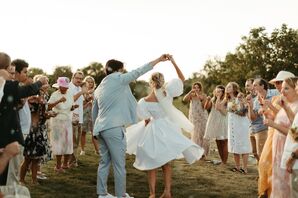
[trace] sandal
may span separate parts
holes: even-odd
[[[236,167],[229,169],[233,172],[236,172],[241,171],[237,168]]]
[[[245,171],[242,167],[241,169],[240,167],[239,172],[243,174],[247,174],[248,173],[246,169]]]

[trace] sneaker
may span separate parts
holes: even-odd
[[[220,165],[221,163],[221,161],[217,160],[212,160],[212,163],[215,165]]]
[[[37,179],[42,180],[46,180],[48,178],[44,175],[37,175]]]
[[[43,173],[44,172],[39,171],[38,170],[37,175],[47,176]]]
[[[116,197],[108,193],[107,195],[99,195],[98,198],[116,198]]]
[[[135,198],[130,196],[129,195],[128,193],[124,194],[126,195],[125,198]]]
[[[85,151],[82,150],[80,153],[80,155],[85,155]]]

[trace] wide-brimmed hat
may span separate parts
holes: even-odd
[[[58,77],[57,82],[58,83],[53,84],[53,87],[57,88],[61,87],[68,88],[69,87],[69,83],[70,81],[68,77]]]
[[[288,78],[294,77],[296,76],[292,73],[287,71],[280,71],[275,78],[269,81],[269,83],[273,84],[278,81],[283,81]]]

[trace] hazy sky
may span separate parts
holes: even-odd
[[[13,59],[20,58],[27,60],[31,67],[40,67],[48,73],[52,72],[56,65],[71,65],[73,70],[86,66],[91,62],[96,61],[104,64],[109,59],[114,58],[125,62],[127,70],[135,68],[157,57],[163,53],[172,53],[187,78],[194,72],[199,72],[206,60],[215,56],[224,57],[228,51],[233,52],[241,41],[241,37],[248,34],[250,29],[255,27],[264,26],[267,32],[271,33],[273,29],[281,27],[283,22],[291,28],[298,28],[298,0],[292,0],[151,0],[0,0],[1,9],[0,14],[1,23],[0,36],[0,50],[9,54]],[[176,76],[170,64],[161,64],[154,69],[165,73],[166,79]],[[147,79],[149,75],[145,75],[141,79]]]

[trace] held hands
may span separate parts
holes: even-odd
[[[169,54],[163,54],[163,55],[159,57],[159,61],[162,62],[170,60],[170,56],[172,55]]]

